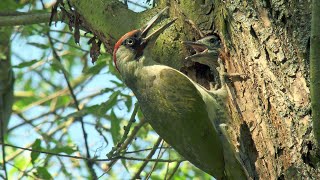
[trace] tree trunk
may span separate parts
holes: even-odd
[[[12,28],[10,27],[1,27],[0,30],[0,34],[2,35],[0,38],[0,139],[5,136],[12,111],[12,108],[14,100],[13,96],[14,78],[13,72],[11,64],[10,53],[10,39],[12,32]]]
[[[242,159],[251,177],[255,179],[284,179],[320,177],[320,173],[316,166],[315,151],[316,147],[312,131],[309,84],[309,60],[310,14],[311,10],[309,1],[300,1],[290,0],[286,2],[280,0],[274,1],[267,0],[261,1],[233,1],[205,0],[201,1],[185,0],[160,0],[159,9],[169,5],[170,11],[169,17],[179,17],[173,28],[158,39],[154,54],[161,63],[179,69],[183,66],[185,57],[189,54],[188,50],[180,41],[195,40],[215,32],[219,35],[224,45],[221,57],[224,60],[228,74],[237,73],[243,74],[247,77],[240,81],[229,82],[229,107],[232,118],[229,122],[233,129],[232,141],[238,148]],[[105,45],[107,50],[111,53],[113,45],[122,34],[140,26],[159,10],[150,10],[140,14],[131,12],[122,4],[116,1],[103,2],[99,0],[92,1],[74,0],[72,2],[80,16],[82,25],[94,33]],[[190,76],[202,82],[197,67],[187,68]],[[209,69],[203,66],[200,68]]]
[[[312,131],[312,125],[310,107],[308,47],[310,34],[310,2],[305,1],[299,2],[293,0],[286,3],[282,1],[258,1],[254,2],[250,1],[229,3],[224,4],[228,15],[225,20],[226,34],[224,41],[229,55],[226,60],[228,73],[236,72],[246,74],[249,79],[241,82],[234,82],[231,89],[235,91],[234,98],[236,103],[230,103],[234,114],[239,112],[241,119],[237,122],[233,120],[233,126],[236,131],[237,138],[240,145],[241,156],[250,172],[251,176],[263,179],[291,179],[299,177],[308,178],[320,176],[312,157],[315,146]]]

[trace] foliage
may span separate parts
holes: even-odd
[[[15,73],[15,101],[6,141],[6,165],[10,179],[19,179],[23,177],[47,179],[68,179],[79,178],[84,179],[97,176],[103,179],[127,179],[134,176],[142,166],[143,162],[146,165],[138,176],[159,179],[174,177],[178,179],[190,179],[194,177],[201,179],[206,179],[210,177],[194,167],[189,163],[184,161],[169,145],[162,141],[159,146],[153,147],[159,137],[145,121],[138,109],[135,98],[131,92],[122,82],[112,63],[111,56],[101,49],[102,54],[94,65],[90,60],[90,48],[87,44],[92,35],[80,31],[80,43],[76,44],[67,24],[58,23],[57,25],[39,24],[22,27],[16,27],[11,39],[12,43],[12,66]],[[12,9],[22,8],[21,10],[30,12],[37,11],[49,12],[53,2],[49,1],[42,7],[40,1],[25,1],[18,5],[14,3],[6,4]],[[154,154],[149,153],[155,148]]]

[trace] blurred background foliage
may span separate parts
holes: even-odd
[[[81,32],[80,43],[76,44],[68,25],[61,23],[54,24],[50,27],[48,23],[10,28],[10,41],[5,45],[10,52],[7,58],[10,59],[15,79],[12,112],[7,130],[3,140],[2,145],[0,177],[5,178],[7,173],[9,179],[96,179],[129,179],[133,178],[154,179],[211,179],[209,175],[196,168],[180,156],[156,134],[144,119],[139,110],[139,106],[133,94],[123,83],[113,65],[112,57],[102,49],[98,60],[92,65],[89,53],[90,49],[88,42],[92,35]],[[16,11],[29,13],[40,12],[49,12],[56,1],[48,0],[1,0],[0,5],[0,16]],[[132,11],[142,11],[152,7],[157,3],[151,0],[141,1],[124,1]],[[6,56],[2,47],[0,54],[4,61]],[[5,34],[2,27],[0,37],[4,38]],[[5,70],[1,68],[0,73]]]

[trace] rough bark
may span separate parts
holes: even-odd
[[[311,2],[291,0],[285,2],[281,0],[271,1],[254,1],[250,0],[240,1],[216,1],[205,0],[201,1],[185,0],[169,0],[159,2],[159,10],[168,4],[170,8],[169,17],[179,17],[171,31],[167,31],[156,43],[155,54],[160,62],[180,70],[184,63],[184,57],[190,52],[182,45],[181,41],[199,39],[201,35],[198,30],[204,35],[212,34],[215,30],[219,35],[224,45],[222,56],[228,73],[239,73],[244,74],[248,77],[242,81],[235,81],[229,84],[229,90],[230,96],[229,105],[232,116],[230,123],[233,129],[233,143],[238,147],[241,157],[251,177],[255,179],[270,179],[315,178],[320,177],[320,173],[317,169],[316,147],[312,131],[312,126],[310,106],[308,49],[310,33],[310,9]],[[111,53],[113,43],[123,34],[145,22],[147,17],[151,17],[158,10],[152,10],[139,14],[130,12],[122,5],[114,1],[103,2],[98,0],[88,2],[78,0],[74,0],[73,3],[80,15],[81,21],[107,46],[107,50]],[[202,75],[209,71],[207,67],[196,65],[188,68],[188,75],[201,82],[209,77]]]
[[[229,38],[224,41],[230,41],[230,46],[227,47],[230,56],[226,58],[228,71],[230,73],[236,72],[245,74],[249,77],[247,81],[233,83],[233,88],[236,92],[235,96],[237,111],[233,108],[233,113],[240,113],[241,121],[233,123],[239,142],[242,156],[252,176],[264,179],[283,179],[320,177],[320,175],[312,158],[312,151],[315,147],[312,131],[312,125],[310,109],[309,74],[308,50],[310,33],[310,2],[284,1],[240,1],[232,3],[226,3],[228,15],[226,29]]]

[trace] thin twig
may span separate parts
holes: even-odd
[[[36,152],[44,154],[56,156],[63,157],[71,158],[76,159],[84,160],[92,162],[93,162],[112,161],[118,159],[123,159],[137,161],[141,161],[160,162],[170,162],[168,163],[176,162],[180,162],[185,160],[177,159],[155,159],[139,158],[123,156],[120,155],[115,157],[105,159],[99,159],[83,157],[79,156],[75,156],[63,154],[55,153],[47,151],[38,150],[34,149],[21,147],[5,143],[4,146],[12,147],[13,148],[20,149],[32,152]]]
[[[68,128],[75,120],[74,118],[70,118],[69,120],[62,122],[64,123],[59,124],[59,125],[56,129],[52,131],[47,133],[48,138],[49,137],[52,137],[54,134],[62,129],[68,129]],[[21,151],[17,151],[17,152],[10,153],[10,156],[7,156],[6,160],[7,162],[13,159],[17,156],[23,152],[22,149]],[[31,147],[32,145],[33,144],[28,144],[27,147]],[[45,138],[40,138],[40,140],[42,140]]]
[[[141,178],[140,175],[141,173],[149,162],[149,158],[150,160],[155,153],[162,140],[163,139],[159,137],[154,145],[153,149],[151,151],[146,158],[146,162],[145,160],[142,165],[141,165],[139,169],[135,174],[132,179],[135,180],[135,179],[139,179]]]
[[[161,159],[159,158],[162,157],[163,153],[164,155],[165,149],[163,152],[162,150],[164,142],[165,141],[162,141],[160,147],[158,154],[157,159]],[[146,180],[148,180],[151,176],[154,170],[158,163],[159,162],[155,162],[153,165],[151,170],[146,177]]]
[[[125,154],[129,154],[141,152],[145,151],[149,151],[153,149],[154,148],[145,148],[147,149],[142,149],[133,151],[129,151],[125,152]],[[157,148],[161,150],[162,149],[171,149],[171,147],[161,147]]]
[[[182,161],[181,161],[177,162],[177,163],[172,172],[167,179],[168,180],[172,179],[174,175],[177,171]]]
[[[74,105],[74,103],[70,101],[69,103],[62,105],[61,105],[54,110],[52,110],[48,112],[46,112],[28,120],[25,120],[27,121],[21,123],[14,126],[9,129],[8,128],[8,133],[14,130],[15,129],[33,121],[35,121],[46,116],[53,114],[53,115],[57,115],[56,111],[60,110],[66,107],[68,107]],[[37,103],[32,103],[33,105],[31,106],[35,106],[35,104],[40,104],[45,102],[51,100],[49,99],[54,99],[60,96],[65,95],[63,94],[58,93],[64,91],[65,92],[66,91],[62,90],[58,92],[57,92],[58,94],[54,93],[52,97],[51,94],[46,101],[42,101],[41,99],[41,103],[38,100]],[[80,98],[79,101],[82,101],[98,95],[100,95],[102,94],[100,91],[89,95],[85,97]],[[106,115],[102,116],[106,119],[110,119],[108,115]],[[21,111],[15,111],[13,112],[17,114],[22,113]],[[86,122],[88,123],[86,124],[90,124],[91,123]],[[95,125],[97,124],[92,124],[90,125]]]
[[[63,69],[62,72],[66,82],[72,98],[75,104],[77,110],[80,111],[79,103],[76,97],[74,92],[73,87],[72,87],[66,72]],[[87,132],[86,132],[84,123],[82,115],[81,117],[80,115],[79,119],[81,126],[82,131],[84,139],[86,152],[88,158],[90,159],[90,154],[88,142],[87,137]],[[60,57],[56,51],[54,47],[54,44],[49,32],[47,32],[48,39],[53,53],[53,55],[60,64],[62,64],[62,61]],[[97,176],[93,168],[93,163],[89,161],[87,161],[87,165],[89,169],[90,173],[93,178],[93,179],[97,179]]]
[[[116,147],[115,147],[106,155],[109,157],[111,157],[113,155],[118,155],[123,149],[121,147],[122,143],[123,144],[127,138],[130,131],[131,127],[133,123],[134,121],[135,123],[135,117],[139,108],[138,102],[137,104],[136,102],[134,109],[132,113],[129,121],[127,125],[127,126],[124,127],[124,131],[125,130],[123,135],[121,139],[117,144]]]
[[[127,148],[128,146],[133,140],[140,129],[146,122],[147,121],[141,120],[140,121],[134,128],[132,132],[125,142],[124,142],[120,148],[120,150],[123,150]],[[104,175],[104,174],[109,172],[114,164],[120,159],[115,158],[115,159],[108,164],[108,168],[105,172],[105,173],[100,176],[100,177]]]

